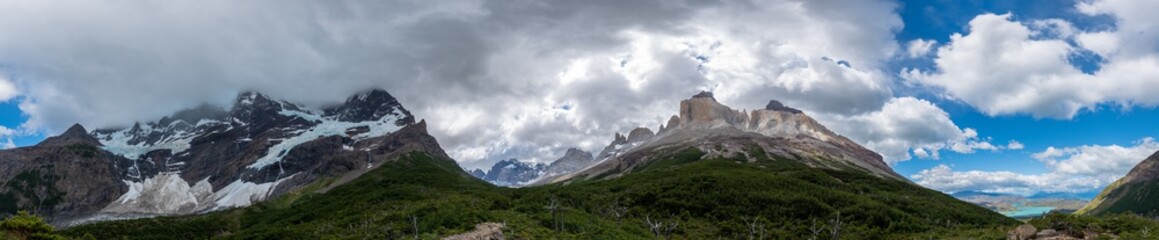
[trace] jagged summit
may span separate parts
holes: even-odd
[[[803,112],[799,110],[794,108],[788,107],[784,105],[780,102],[776,100],[770,100],[770,102],[766,105],[765,110],[780,111],[782,111],[796,114],[801,113]]]
[[[701,92],[697,94],[692,96],[692,98],[709,98],[715,100],[713,93],[709,91],[701,91]]]
[[[40,146],[69,146],[79,144],[94,146],[102,146],[102,144],[96,139],[91,136],[81,124],[74,124],[63,133],[60,135],[48,138],[37,145]]]
[[[343,104],[329,108],[324,109],[324,116],[334,118],[340,121],[357,122],[378,120],[388,115],[396,117],[400,120],[396,123],[400,125],[413,124],[415,120],[408,110],[401,107],[398,101],[386,91],[381,89],[373,89],[375,90],[366,91],[347,98]]]

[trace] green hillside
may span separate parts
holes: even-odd
[[[62,233],[71,236],[92,235],[99,239],[125,238],[138,239],[317,239],[412,238],[416,228],[424,240],[470,231],[477,224],[485,222],[507,223],[505,234],[515,239],[652,239],[659,235],[680,239],[753,238],[776,239],[804,239],[813,235],[812,227],[822,230],[817,235],[827,239],[836,225],[841,239],[907,239],[982,229],[1006,229],[1018,222],[988,210],[909,183],[884,179],[861,173],[810,168],[791,161],[766,159],[753,163],[727,159],[696,160],[703,155],[691,149],[658,161],[637,173],[614,179],[515,189],[496,187],[468,176],[450,159],[434,159],[423,153],[408,154],[357,179],[323,194],[308,189],[249,207],[193,216],[116,221],[73,227]],[[656,233],[646,222],[662,222],[663,227]],[[987,234],[1000,234],[1004,231],[988,230]]]
[[[1109,186],[1090,203],[1075,214],[1096,216],[1120,213],[1128,213],[1141,214],[1147,216],[1159,216],[1159,200],[1159,182],[1143,182],[1125,183],[1116,182]]]

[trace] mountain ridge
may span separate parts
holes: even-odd
[[[4,166],[13,166],[0,172],[0,180],[7,182],[28,178],[45,184],[35,186],[37,191],[57,194],[46,202],[44,197],[22,194],[12,187],[0,188],[0,199],[14,204],[0,204],[0,214],[34,206],[54,224],[64,225],[103,220],[198,213],[248,205],[290,192],[323,179],[333,179],[322,191],[356,178],[381,162],[396,158],[404,152],[423,151],[442,159],[450,159],[427,132],[425,121],[419,121],[385,90],[371,89],[352,95],[339,104],[313,109],[255,92],[240,92],[229,109],[207,105],[179,111],[151,122],[139,122],[125,128],[98,129],[86,132],[83,126],[76,124],[63,133],[28,148],[0,151],[0,156],[15,154],[20,157],[0,159]],[[85,168],[99,170],[93,173],[85,172],[75,162],[85,158]],[[82,193],[93,196],[89,201]]]
[[[1102,215],[1128,212],[1153,216],[1159,216],[1159,202],[1153,199],[1159,199],[1159,150],[1143,160],[1131,169],[1126,175],[1107,186],[1092,200],[1085,206],[1077,211],[1076,214],[1089,215]]]
[[[865,148],[840,135],[834,133],[799,110],[786,106],[775,100],[771,100],[765,109],[758,109],[750,112],[734,110],[716,101],[711,92],[702,92],[680,102],[679,114],[671,117],[668,124],[660,126],[658,133],[652,134],[646,127],[633,130],[644,137],[626,137],[617,133],[610,144],[597,156],[594,164],[578,172],[567,174],[551,179],[542,179],[534,184],[545,184],[597,177],[620,176],[650,161],[649,156],[656,152],[671,152],[690,147],[694,147],[709,154],[705,158],[722,157],[788,159],[801,162],[814,167],[837,169],[855,169],[869,172],[874,175],[906,182],[910,182],[892,170],[882,159],[881,155]]]

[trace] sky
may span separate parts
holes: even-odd
[[[756,109],[775,99],[802,110],[833,130],[881,154],[895,170],[918,184],[944,192],[975,191],[1029,195],[1040,192],[1095,193],[1159,149],[1159,107],[1159,54],[1159,18],[1152,15],[1159,2],[1150,0],[947,1],[837,0],[645,0],[569,1],[565,0],[331,1],[152,1],[146,0],[69,2],[0,0],[0,145],[6,148],[32,145],[78,122],[90,129],[122,127],[158,119],[179,110],[207,103],[228,106],[238,92],[252,90],[314,107],[334,103],[368,88],[386,88],[419,118],[427,120],[430,132],[464,168],[486,168],[504,158],[546,163],[560,157],[570,147],[596,152],[619,134],[641,126],[655,129],[677,113],[679,101],[701,91],[713,91],[718,101],[737,109]]]

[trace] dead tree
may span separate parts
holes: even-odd
[[[749,229],[749,234],[748,239],[750,240],[763,239],[763,235],[765,232],[765,223],[761,222],[759,217],[750,218],[746,217],[742,218],[743,222],[744,220],[746,225]]]
[[[621,226],[621,222],[623,217],[624,217],[628,210],[627,206],[621,203],[619,198],[617,198],[608,206],[606,207],[606,211],[610,216],[614,218],[617,224],[617,227]]]
[[[558,200],[554,197],[549,199],[549,204],[544,208],[549,210],[553,220],[553,226],[556,232],[561,231],[561,224],[559,218],[559,211],[561,208]]]
[[[674,219],[666,224],[661,220],[651,220],[650,216],[646,216],[645,222],[654,235],[655,239],[670,239],[672,234],[679,226],[679,222]]]
[[[646,216],[645,222],[650,229],[654,235],[655,239],[660,239],[662,231],[662,227],[664,226],[663,222],[659,221],[651,221],[650,216]]]
[[[419,230],[417,222],[417,216],[413,215],[411,215],[412,225],[413,227],[414,239],[418,240],[419,238]]]
[[[818,240],[819,237],[821,232],[823,232],[825,228],[824,224],[818,225],[816,217],[812,219],[812,224],[809,230],[810,230],[811,234],[810,240]]]
[[[839,239],[840,233],[841,227],[842,229],[843,224],[840,211],[838,211],[835,217],[830,219],[830,233],[831,239],[835,240]]]
[[[666,240],[671,239],[671,236],[674,231],[678,228],[679,224],[679,222],[674,219],[665,227],[664,232],[664,236]]]

